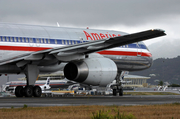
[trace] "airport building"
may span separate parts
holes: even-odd
[[[150,77],[141,76],[133,75],[128,75],[124,77],[124,81],[128,81],[131,82],[123,85],[126,87],[148,87],[147,80],[148,79],[150,79]]]

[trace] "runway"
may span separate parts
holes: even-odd
[[[0,108],[9,108],[14,107],[14,108],[18,107],[22,107],[26,104],[29,107],[35,107],[54,106],[66,106],[89,105],[130,105],[144,105],[159,104],[174,103],[176,102],[180,103],[180,95],[167,95],[163,96],[126,96],[120,97],[108,96],[90,97],[54,97],[30,98],[24,98],[6,97],[1,97],[0,100]]]

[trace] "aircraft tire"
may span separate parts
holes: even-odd
[[[123,96],[123,89],[121,87],[119,90],[119,96]]]
[[[40,87],[38,86],[34,86],[33,89],[33,96],[36,97],[40,97],[42,93],[42,91]]]
[[[32,97],[33,95],[33,86],[25,86],[24,91],[25,98],[26,97]]]
[[[23,89],[24,91],[23,86],[17,86],[15,90],[15,93],[16,97],[23,97]]]
[[[117,92],[116,90],[118,89],[113,89],[113,96],[116,96]]]

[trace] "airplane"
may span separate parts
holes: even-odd
[[[42,91],[47,90],[45,89],[50,89],[51,88],[50,85],[50,77],[47,77],[47,80],[45,84],[41,86],[40,87]]]
[[[75,84],[74,82],[63,79],[64,80],[52,80],[50,85],[50,82],[49,84],[50,76],[46,81],[44,80],[39,80],[35,82],[36,87],[37,86],[40,86],[41,90],[53,88],[67,88],[71,85]],[[26,81],[10,81],[12,82],[7,82],[3,88],[3,90],[4,92],[9,91],[15,92],[14,91],[17,86],[26,86]]]
[[[98,30],[92,29],[57,27],[50,26],[30,25],[16,24],[4,23],[0,23],[0,74],[17,74],[24,73],[26,77],[27,81],[26,86],[16,86],[15,93],[16,97],[40,97],[42,92],[39,86],[34,85],[39,74],[55,72],[58,71],[63,70],[66,78],[73,81],[89,85],[98,86],[105,86],[111,82],[116,78],[117,85],[115,90],[115,93],[119,92],[121,97],[123,91],[121,85],[120,76],[123,71],[134,71],[141,70],[149,68],[152,64],[152,56],[146,45],[141,41],[166,35],[164,30],[156,29],[152,29],[140,32],[130,34],[123,32],[119,31],[105,30]]]

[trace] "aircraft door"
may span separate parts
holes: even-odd
[[[80,32],[76,32],[78,39],[80,42],[81,43],[83,43],[84,39],[83,40],[84,34]]]
[[[142,55],[142,51],[141,47],[140,42],[138,42],[136,43],[137,49],[137,56],[141,56]]]

